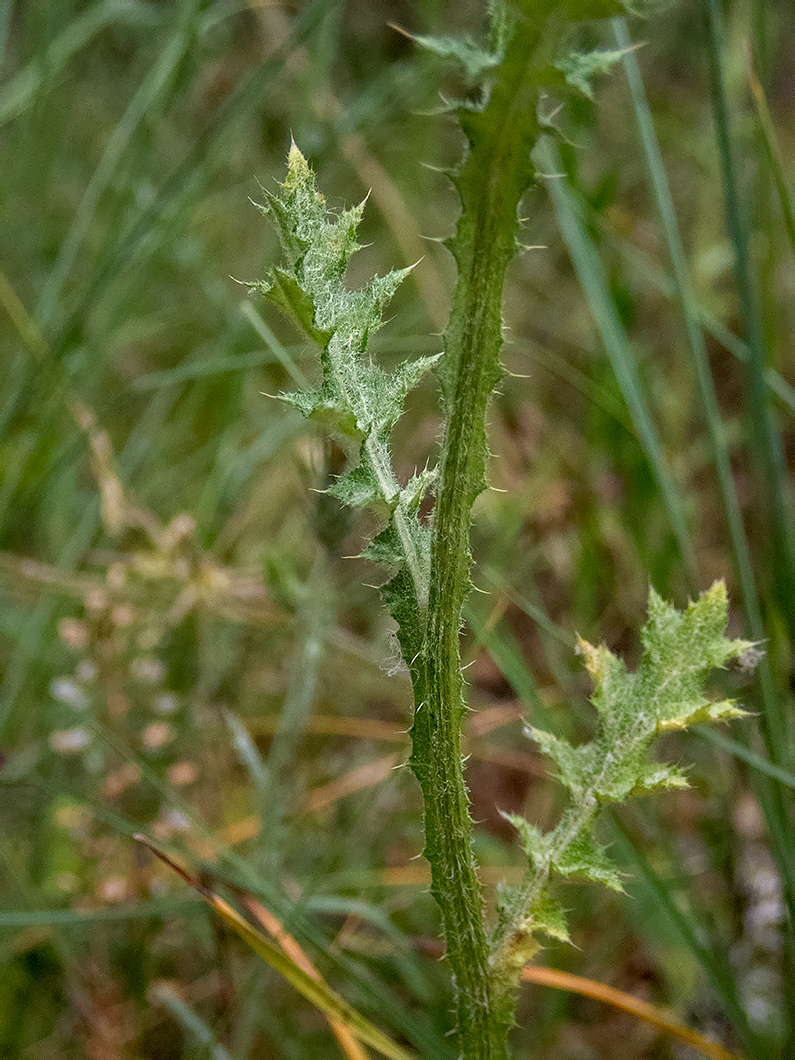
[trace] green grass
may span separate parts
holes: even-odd
[[[457,219],[455,199],[441,173],[461,152],[454,123],[430,113],[458,90],[436,62],[386,25],[391,18],[415,33],[479,32],[477,17],[454,4],[336,6],[315,0],[292,14],[251,4],[38,1],[0,7],[0,303],[0,739],[4,757],[0,839],[0,1054],[24,1057],[138,1056],[171,1058],[335,1055],[326,1022],[228,934],[129,838],[154,829],[231,897],[251,891],[285,924],[337,993],[411,1051],[451,1057],[448,970],[416,944],[439,929],[427,882],[403,883],[422,847],[420,794],[407,768],[309,810],[311,792],[366,768],[400,745],[380,743],[369,721],[409,728],[411,687],[395,663],[370,566],[353,559],[371,526],[336,509],[321,491],[341,468],[341,454],[287,407],[266,397],[315,376],[309,352],[233,279],[252,280],[276,259],[276,242],[249,202],[281,177],[292,131],[336,208],[370,194],[356,282],[425,257],[397,294],[375,346],[384,364],[436,352],[455,275],[442,245]],[[793,104],[785,89],[795,18],[787,3],[678,4],[662,21],[608,26],[602,46],[646,41],[597,86],[596,103],[571,103],[554,119],[569,140],[542,163],[551,178],[526,198],[524,242],[543,245],[511,263],[504,302],[506,376],[489,410],[491,485],[474,509],[474,581],[463,648],[476,721],[501,705],[580,740],[592,725],[574,632],[632,657],[650,583],[677,604],[718,576],[728,580],[733,634],[763,641],[766,655],[755,676],[727,672],[718,683],[757,715],[752,724],[678,738],[670,754],[688,763],[695,790],[667,804],[641,803],[616,821],[612,851],[627,868],[632,901],[577,885],[564,893],[577,949],[551,945],[540,960],[651,999],[748,1057],[788,1056],[795,1042],[795,851],[792,839],[792,506],[784,459],[793,447]],[[559,809],[555,785],[511,755],[536,755],[515,720],[480,737],[490,755],[468,761],[481,864],[514,867],[522,857],[497,807],[551,826]],[[601,1005],[525,985],[514,1044],[518,1056],[677,1056],[666,1039]],[[92,410],[111,441],[126,497],[161,525],[112,532],[87,438],[70,411],[76,397]],[[436,453],[438,422],[432,382],[413,393],[393,447],[404,478]],[[81,665],[88,704],[79,710],[51,693]],[[91,742],[84,754],[55,753],[51,735],[84,728]],[[183,512],[195,518],[195,534],[164,544],[162,529]],[[58,628],[65,619],[82,621],[89,642],[70,649]],[[148,684],[139,673],[150,656],[163,665]],[[751,94],[748,40],[760,88]]]

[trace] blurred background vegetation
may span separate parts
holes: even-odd
[[[314,166],[332,209],[370,196],[351,282],[423,259],[399,291],[375,346],[385,363],[439,350],[455,270],[439,239],[453,231],[458,203],[440,168],[455,163],[463,147],[453,119],[433,112],[465,86],[389,23],[414,33],[479,33],[481,3],[193,0],[5,0],[0,7],[0,520],[0,745],[3,754],[0,841],[0,1055],[38,1058],[326,1057],[338,1050],[322,1017],[215,921],[195,895],[130,838],[141,830],[202,867],[205,881],[241,901],[256,895],[344,997],[423,1057],[451,1057],[448,971],[426,951],[438,927],[423,860],[419,791],[405,763],[411,694],[360,548],[362,527],[321,493],[343,456],[274,394],[315,376],[315,355],[236,281],[259,279],[279,255],[275,237],[249,201],[282,176],[291,133]],[[520,720],[586,736],[593,724],[574,631],[636,659],[649,582],[677,605],[721,576],[729,582],[733,634],[764,641],[766,656],[755,674],[725,673],[714,683],[757,714],[751,723],[670,739],[664,751],[690,767],[691,791],[644,802],[608,822],[605,834],[627,869],[628,900],[586,885],[566,889],[576,948],[550,947],[543,962],[603,981],[661,1006],[750,1057],[783,1057],[795,1048],[791,720],[795,569],[786,457],[794,445],[795,10],[789,0],[728,0],[694,0],[654,20],[583,30],[584,44],[646,42],[598,86],[595,102],[569,103],[554,119],[565,138],[538,161],[545,178],[525,201],[527,250],[510,267],[505,304],[507,374],[490,408],[491,490],[478,499],[473,530],[477,589],[468,603],[465,651],[471,690],[468,775],[486,888],[517,871],[522,859],[500,809],[552,824],[559,798]],[[527,986],[520,1005],[516,1055],[551,1058],[693,1056],[624,1014],[564,992]],[[413,393],[396,435],[395,459],[404,476],[435,457],[438,423],[432,380]]]

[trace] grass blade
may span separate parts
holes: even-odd
[[[233,1060],[227,1050],[217,1042],[214,1034],[204,1021],[198,1015],[175,991],[168,983],[156,983],[151,990],[153,999],[166,1007],[182,1028],[190,1034],[202,1051],[213,1060]]]
[[[124,153],[144,118],[174,82],[176,70],[186,53],[195,34],[200,6],[199,0],[187,0],[180,7],[175,28],[150,71],[143,80],[110,138],[73,218],[72,223],[59,251],[36,307],[36,318],[40,325],[47,325],[53,316],[65,279],[73,268],[79,250],[92,222],[100,198],[110,183]]]
[[[97,34],[113,24],[151,24],[160,21],[149,5],[128,0],[108,0],[93,7],[89,7],[52,40],[42,55],[37,57],[15,75],[0,91],[0,126],[15,118],[34,102],[37,94],[44,87],[57,83],[57,77],[73,58],[94,39]],[[0,9],[0,63],[3,59],[12,7],[11,0],[5,0]]]
[[[795,788],[795,776],[791,773],[767,760],[746,746],[711,729],[699,728],[698,733],[720,748],[749,764],[753,769],[773,779],[790,788]]]
[[[713,1060],[739,1060],[717,1043],[690,1028],[657,1007],[626,993],[590,979],[540,966],[526,966],[522,972],[524,981],[566,990],[602,1001],[649,1023],[663,1033],[675,1038]]]
[[[562,234],[567,244],[581,285],[629,410],[642,447],[657,484],[692,587],[697,583],[697,565],[680,495],[674,482],[646,402],[630,345],[612,299],[604,267],[586,230],[578,202],[565,176],[561,175],[561,165],[557,150],[548,141],[538,153],[540,162],[545,171],[554,175],[545,182],[553,202]]]
[[[645,856],[636,848],[624,828],[615,815],[611,815],[615,836],[615,847],[625,860],[632,863],[640,872],[659,910],[677,930],[683,942],[700,964],[729,1016],[736,1031],[751,1055],[760,1055],[755,1051],[756,1039],[737,993],[736,984],[729,968],[713,951],[701,926],[696,923],[691,910],[683,911],[676,902],[669,886],[661,879]]]
[[[795,202],[788,188],[784,172],[784,164],[764,89],[751,62],[749,73],[749,78],[752,95],[756,109],[758,123],[767,162],[778,194],[785,225],[791,246],[795,251]]]
[[[712,101],[724,194],[727,230],[734,249],[735,278],[740,309],[746,327],[749,352],[748,373],[748,424],[761,474],[767,508],[771,514],[771,570],[777,571],[771,588],[791,633],[795,632],[795,548],[788,499],[783,492],[788,478],[781,437],[769,406],[765,382],[766,354],[764,332],[759,303],[754,288],[746,211],[740,197],[740,186],[731,128],[724,65],[724,34],[723,17],[719,0],[708,0],[708,40],[712,87]]]
[[[283,976],[314,1006],[330,1020],[347,1028],[353,1036],[391,1060],[411,1060],[412,1055],[394,1043],[355,1010],[320,978],[315,978],[302,968],[278,946],[256,929],[225,901],[200,883],[177,865],[145,836],[139,834],[134,836],[191,885],[226,923],[238,935],[275,970]]]

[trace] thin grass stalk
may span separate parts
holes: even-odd
[[[742,760],[750,765],[755,772],[761,773],[785,786],[795,790],[795,775],[779,766],[775,765],[747,746],[727,737],[720,733],[708,728],[699,728],[699,734],[728,753]]]
[[[288,771],[296,769],[299,748],[314,704],[324,656],[328,632],[333,624],[334,612],[330,604],[331,595],[326,567],[323,556],[315,562],[299,603],[297,628],[298,636],[292,668],[290,687],[282,708],[269,753],[265,761],[265,781],[261,795],[261,811],[268,824],[266,858],[273,872],[280,872],[289,834],[287,815],[296,789]]]
[[[36,309],[36,319],[40,326],[48,326],[53,316],[66,278],[73,269],[76,257],[94,219],[99,200],[109,185],[125,152],[139,127],[151,110],[159,105],[161,99],[175,83],[177,70],[194,41],[197,32],[201,7],[199,0],[187,0],[180,7],[175,20],[176,25],[151,69],[144,78],[114,130],[86,189],[42,291]]]
[[[151,204],[135,215],[119,234],[115,243],[96,267],[76,296],[64,305],[63,316],[53,330],[50,343],[53,357],[60,357],[68,347],[78,344],[88,305],[94,307],[111,289],[120,276],[133,266],[139,269],[157,246],[158,224],[204,185],[219,159],[227,160],[223,153],[242,119],[254,109],[283,68],[286,55],[310,35],[323,18],[331,0],[310,0],[301,10],[292,24],[291,38],[271,56],[235,85],[229,95],[220,105],[183,159],[164,180]]]
[[[523,981],[569,991],[615,1006],[620,1010],[648,1023],[664,1034],[671,1036],[690,1046],[703,1055],[718,1060],[740,1060],[717,1043],[683,1024],[663,1010],[624,992],[590,979],[542,966],[528,966],[523,971]]]
[[[690,588],[694,590],[698,582],[696,558],[684,513],[684,504],[669,467],[645,398],[640,378],[628,340],[612,299],[604,267],[584,226],[580,205],[562,170],[558,150],[549,140],[539,149],[539,158],[550,176],[547,186],[577,274],[628,408],[645,456],[656,481],[688,578]]]
[[[168,1010],[179,1025],[194,1042],[202,1055],[211,1060],[232,1060],[230,1053],[221,1045],[210,1027],[176,992],[170,984],[163,982],[154,984],[151,993],[152,999]]]
[[[660,908],[676,928],[687,947],[698,961],[721,1001],[736,1033],[751,1056],[759,1055],[756,1051],[758,1042],[738,994],[736,982],[727,964],[719,958],[704,941],[705,933],[696,921],[692,909],[682,910],[674,899],[668,884],[660,878],[646,857],[636,847],[616,814],[611,812],[610,816],[615,829],[616,847],[626,861],[631,861],[639,870]]]
[[[616,42],[623,53],[623,63],[656,204],[659,212],[672,266],[672,278],[695,368],[714,456],[720,488],[752,636],[760,642],[764,637],[764,630],[748,544],[730,464],[725,431],[718,404],[704,341],[691,292],[685,255],[677,223],[675,210],[637,60],[624,18],[615,18],[612,22]]]
[[[748,332],[748,419],[756,459],[762,475],[766,506],[772,518],[771,569],[775,571],[770,590],[786,622],[791,640],[795,632],[795,543],[785,485],[788,481],[781,437],[768,401],[765,380],[766,359],[763,323],[752,274],[747,217],[740,195],[739,178],[731,129],[723,56],[725,31],[720,0],[708,0],[708,36],[713,109],[724,193],[727,229],[734,248],[736,282],[741,312]],[[761,794],[779,866],[782,871],[790,924],[795,923],[795,856],[792,850],[788,809],[779,787],[766,785]],[[773,700],[774,709],[762,729],[769,758],[789,765],[789,716],[784,711],[785,699]],[[782,966],[790,1045],[795,1045],[795,940],[790,930],[783,939]],[[774,710],[779,701],[782,709]]]
[[[759,133],[762,145],[778,196],[785,225],[791,248],[795,251],[795,201],[788,188],[784,172],[784,164],[765,92],[752,61],[749,71],[749,82],[756,110]]]
[[[713,110],[723,186],[727,229],[734,249],[735,279],[742,317],[746,326],[749,352],[748,373],[748,420],[756,458],[762,473],[766,504],[772,516],[772,567],[776,572],[773,591],[791,634],[795,631],[795,546],[788,503],[783,490],[787,475],[781,438],[768,402],[765,381],[766,356],[763,324],[753,278],[746,211],[741,199],[739,176],[732,135],[725,77],[723,52],[725,35],[720,0],[708,0],[708,39]],[[786,731],[786,719],[780,718],[781,731]]]
[[[738,361],[747,363],[749,356],[747,344],[733,332],[709,310],[698,302],[694,300],[693,307],[698,325]],[[673,284],[638,247],[613,236],[611,241],[633,268],[638,268],[654,287],[670,299],[674,296]],[[766,385],[776,397],[785,411],[790,415],[795,414],[795,389],[772,367],[767,367],[765,374]],[[611,233],[606,233],[609,239]]]
[[[757,643],[766,640],[761,608],[748,545],[730,463],[726,438],[704,342],[691,292],[685,255],[679,232],[676,215],[639,68],[624,18],[615,18],[613,27],[617,45],[624,50],[623,62],[649,174],[671,259],[674,290],[679,303],[695,369],[713,451],[718,479],[751,635]],[[768,659],[764,656],[758,668],[761,695],[764,707],[759,723],[766,750],[774,770],[779,769],[787,776],[783,766],[787,760],[787,724],[780,705],[784,702],[776,694]],[[774,774],[762,775],[756,772],[754,782],[769,824],[777,861],[791,898],[792,871],[790,845],[787,835],[787,812],[782,791],[773,781]],[[763,374],[752,371],[764,391],[762,398],[767,408],[767,397]],[[708,732],[716,744],[724,739],[720,734]],[[792,975],[792,968],[786,967],[785,978]],[[751,365],[755,364],[751,342]],[[739,205],[732,207],[739,218]]]
[[[766,638],[757,588],[730,463],[727,442],[702,333],[698,325],[695,307],[691,292],[686,261],[669,186],[644,91],[640,72],[624,19],[613,19],[616,42],[624,51],[623,61],[649,173],[672,264],[674,289],[681,310],[695,368],[713,450],[720,489],[752,637],[761,644]],[[775,692],[769,662],[765,656],[760,662],[758,671],[764,711],[760,718],[760,726],[769,758],[774,767],[781,768],[786,760],[787,737],[785,720]]]

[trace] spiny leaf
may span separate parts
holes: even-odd
[[[558,766],[560,778],[576,800],[590,790],[599,801],[620,801],[632,793],[686,784],[678,771],[655,763],[647,754],[657,732],[681,728],[704,720],[724,720],[745,714],[728,701],[713,702],[704,696],[703,685],[709,672],[734,657],[740,657],[751,645],[747,641],[726,639],[727,607],[725,587],[720,581],[682,612],[665,603],[652,589],[649,598],[649,617],[641,635],[644,651],[637,671],[629,674],[623,662],[603,646],[597,648],[580,639],[579,648],[595,685],[591,701],[600,714],[601,733],[596,739],[575,748],[563,739],[534,728],[529,731],[543,752],[551,756]]]
[[[540,930],[549,936],[560,941],[571,942],[567,926],[565,914],[562,905],[548,894],[543,891],[533,905],[530,914],[536,929]]]
[[[587,666],[594,680],[595,692],[592,701],[599,711],[606,737],[621,739],[630,727],[635,735],[648,725],[656,731],[687,726],[701,720],[737,717],[744,713],[729,703],[713,703],[703,695],[703,685],[710,671],[743,654],[753,645],[748,641],[726,639],[727,603],[725,583],[717,582],[682,612],[665,603],[652,588],[649,597],[649,618],[641,633],[644,652],[636,675],[626,674],[622,664],[604,648],[594,649],[581,642]]]
[[[393,497],[384,498],[383,492],[365,452],[361,451],[358,465],[340,477],[329,487],[328,492],[350,507],[361,508],[369,507],[377,509],[382,505],[386,508],[387,514],[392,511],[397,501],[397,491]]]
[[[525,936],[537,930],[548,931],[537,916],[538,903],[547,892],[550,875],[578,876],[623,891],[619,873],[594,835],[594,821],[603,803],[620,801],[658,789],[686,786],[687,780],[678,768],[653,761],[650,751],[657,734],[707,720],[724,720],[745,715],[730,700],[711,701],[702,690],[709,673],[734,658],[748,658],[754,647],[747,641],[726,638],[727,600],[724,583],[717,582],[681,613],[650,589],[649,616],[641,634],[643,650],[639,667],[633,674],[605,645],[595,647],[580,639],[579,648],[595,686],[591,701],[599,714],[600,730],[595,739],[575,747],[563,738],[533,727],[527,730],[543,752],[553,758],[571,800],[556,827],[547,834],[516,815],[508,818],[516,827],[529,863],[529,872],[522,886],[511,896],[512,918],[503,916],[495,940],[493,961],[497,969],[514,967],[517,953],[532,953],[533,941]]]
[[[593,836],[590,824],[576,832],[559,854],[553,856],[552,863],[556,871],[565,876],[579,876],[594,882],[599,882],[612,889],[620,892],[624,890],[617,868],[609,859],[604,848]],[[558,828],[565,830],[570,818],[565,815]]]
[[[329,343],[332,332],[319,330],[315,322],[315,308],[311,297],[305,293],[293,276],[280,268],[274,268],[270,273],[270,285],[254,285],[300,329],[304,331],[311,340],[324,347]]]
[[[606,73],[618,62],[622,59],[624,52],[620,50],[596,50],[585,53],[573,52],[553,64],[564,74],[566,82],[579,90],[590,99],[593,99],[593,90],[591,84],[591,78]]]
[[[574,816],[568,811],[553,831],[546,835],[519,815],[504,815],[518,830],[522,847],[527,856],[532,869],[546,871],[550,866],[564,876],[582,876],[595,882],[601,882],[616,890],[623,890],[617,870],[607,856],[603,848],[585,827],[577,830],[562,845],[557,842],[558,837],[566,833]]]
[[[529,903],[524,899],[521,888],[502,885],[498,894],[498,913],[501,923],[511,925],[509,936],[505,941],[504,963],[498,974],[502,974],[503,969],[517,971],[535,956],[542,947],[535,935],[540,932],[555,940],[571,942],[563,907],[547,890],[541,890]]]
[[[335,215],[329,212],[324,197],[317,191],[314,174],[294,143],[289,153],[287,177],[278,195],[268,194],[260,209],[276,223],[289,267],[272,269],[266,281],[252,285],[280,308],[310,338],[321,347],[322,378],[318,387],[281,397],[337,435],[349,453],[350,465],[328,491],[349,506],[372,509],[387,526],[365,554],[399,572],[385,595],[393,615],[413,616],[420,623],[428,596],[429,536],[418,515],[419,504],[431,481],[431,472],[415,478],[401,491],[389,457],[389,434],[402,413],[405,397],[438,357],[425,357],[405,364],[391,375],[371,360],[366,350],[371,336],[383,325],[382,312],[409,269],[394,270],[357,290],[349,290],[344,281],[347,264],[359,247],[355,236],[365,203]],[[422,629],[412,631],[412,643],[421,639]],[[403,601],[398,593],[409,593]]]
[[[569,742],[546,731],[527,726],[527,732],[534,740],[543,753],[554,759],[559,771],[558,776],[566,787],[576,796],[587,789],[591,777],[599,770],[598,745],[594,742],[577,747],[572,746]]]
[[[360,443],[364,434],[358,426],[354,412],[348,406],[341,406],[332,399],[325,396],[322,390],[309,389],[302,391],[290,392],[279,395],[279,399],[297,408],[306,417],[323,426],[337,437],[342,444]]]
[[[420,46],[444,58],[456,60],[463,68],[469,83],[475,83],[485,71],[491,69],[500,63],[502,56],[485,49],[470,37],[410,35],[412,40]]]
[[[402,491],[401,500],[405,505],[408,511],[417,512],[427,493],[433,488],[438,476],[437,468],[430,469],[426,467],[421,473],[415,473]]]
[[[520,815],[504,813],[502,816],[512,824],[518,831],[522,847],[532,866],[538,868],[549,864],[551,854],[550,837],[546,835]]]

